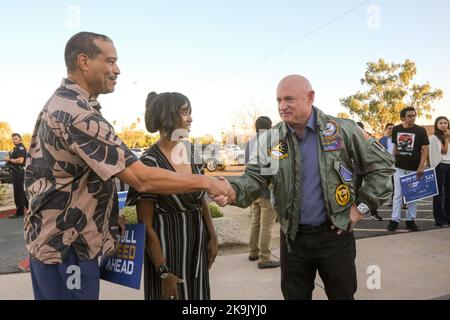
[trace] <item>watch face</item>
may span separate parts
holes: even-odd
[[[163,279],[167,278],[169,274],[167,273],[162,273],[160,276],[161,279]]]
[[[357,208],[361,213],[365,214],[370,210],[368,206],[362,203],[360,204],[359,204]]]

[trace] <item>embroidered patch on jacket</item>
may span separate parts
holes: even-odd
[[[287,144],[286,141],[282,140],[280,140],[279,143],[269,149],[269,152],[272,159],[279,160],[287,158],[288,156]]]
[[[383,145],[377,141],[376,141],[372,144],[376,147],[383,152],[387,154],[389,154],[389,152],[385,149]]]
[[[359,129],[362,133],[366,140],[367,140],[372,137],[371,136],[367,131],[366,131],[360,127],[358,126]]]
[[[323,149],[325,152],[341,150],[342,148],[342,141],[340,138],[336,138],[336,139],[328,141],[326,140],[323,141]]]
[[[350,190],[348,186],[344,184],[341,184],[336,188],[335,195],[336,202],[342,207],[349,203],[350,199]]]
[[[352,181],[353,173],[342,164],[340,164],[340,166],[339,173],[344,182],[348,182]]]
[[[326,139],[333,139],[337,135],[339,128],[339,126],[337,122],[332,120],[329,120],[326,125],[325,129],[322,133],[322,136]]]

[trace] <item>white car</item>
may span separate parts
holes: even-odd
[[[228,152],[232,153],[235,166],[236,165],[241,165],[245,164],[245,150],[242,149],[238,146],[234,144],[230,144],[225,146],[227,151]]]
[[[139,158],[140,158],[142,154],[143,154],[145,150],[142,148],[131,148],[132,152]]]

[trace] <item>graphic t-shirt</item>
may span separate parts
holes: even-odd
[[[429,145],[428,137],[425,128],[415,125],[410,128],[404,128],[403,125],[398,125],[393,128],[392,139],[396,149],[395,163],[396,167],[405,170],[416,171],[420,163],[422,146]]]

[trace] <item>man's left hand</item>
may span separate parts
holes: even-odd
[[[343,230],[336,227],[337,226],[332,225],[331,228],[333,230],[337,229],[337,234],[340,235],[344,233],[345,232],[349,232],[353,231],[354,226],[359,222],[359,220],[363,219],[364,217],[359,211],[357,208],[356,203],[353,203],[353,204],[350,211],[350,217],[349,215],[350,220],[349,225],[347,230]]]
[[[423,167],[425,166],[419,166],[419,168],[417,170],[417,179],[421,179],[422,175],[423,176],[425,168]]]

